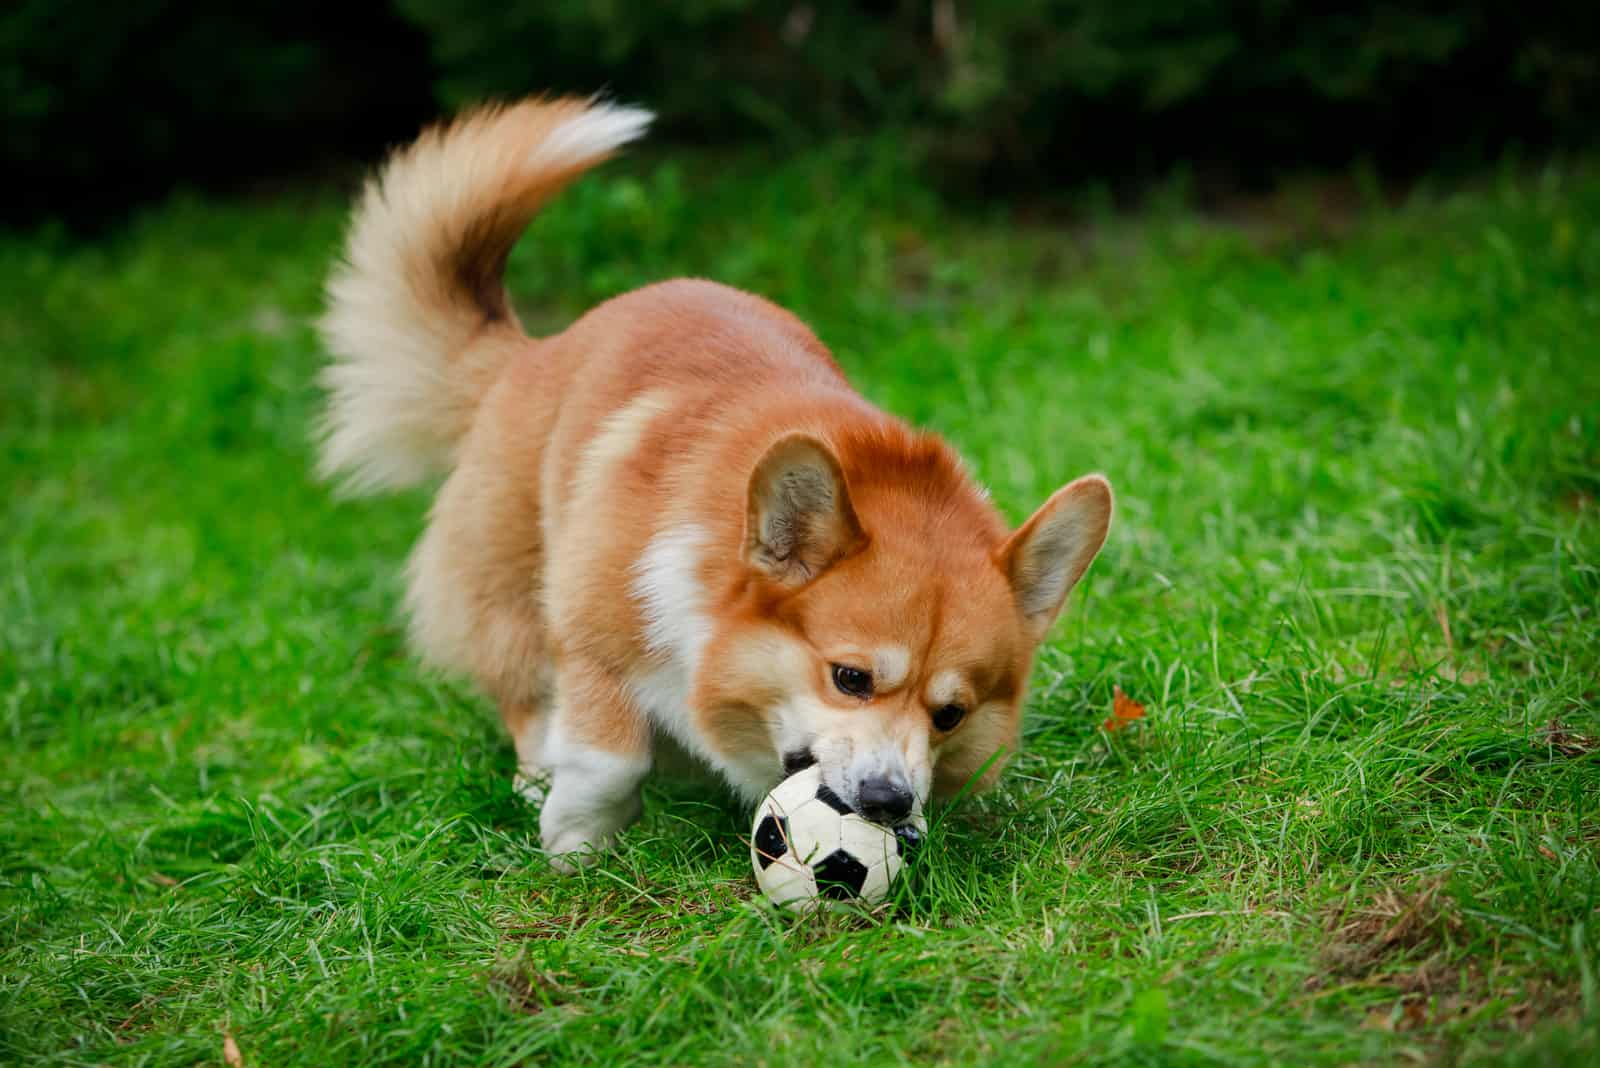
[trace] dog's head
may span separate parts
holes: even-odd
[[[1011,533],[947,447],[931,436],[874,428],[871,432],[820,437],[794,434],[771,445],[750,476],[744,545],[746,577],[702,664],[699,702],[705,727],[723,747],[761,756],[787,774],[817,762],[828,787],[859,812],[889,824],[905,819],[916,799],[990,783],[1018,738],[1021,701],[1035,649],[1105,540],[1112,510],[1111,487],[1101,476],[1085,476],[1059,490],[1017,530]]]

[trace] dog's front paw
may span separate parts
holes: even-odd
[[[556,833],[543,835],[543,847],[553,869],[563,874],[572,874],[597,862],[602,852],[610,843],[609,837],[598,839],[580,828],[569,828]]]
[[[533,771],[519,770],[514,776],[512,784],[514,792],[526,803],[534,808],[542,805],[548,793],[550,779],[548,773],[542,770]]]
[[[557,870],[569,872],[592,863],[640,813],[639,785],[649,767],[649,759],[630,759],[573,748],[566,763],[552,769],[549,788],[540,813],[541,838],[544,850]]]

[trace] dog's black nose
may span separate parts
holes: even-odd
[[[910,789],[897,780],[886,778],[875,778],[863,781],[857,791],[857,801],[860,812],[868,820],[879,823],[893,823],[906,817],[912,810],[914,798]]]

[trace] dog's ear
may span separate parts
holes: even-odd
[[[1057,490],[1004,544],[997,555],[1001,567],[1009,578],[1023,619],[1036,641],[1042,638],[1060,611],[1068,592],[1078,582],[1106,540],[1113,507],[1110,483],[1100,475],[1086,475]]]
[[[751,566],[783,585],[800,585],[855,549],[863,537],[838,460],[822,442],[806,434],[791,434],[777,441],[757,463],[749,483],[744,555]]]

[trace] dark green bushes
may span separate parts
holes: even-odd
[[[80,218],[101,218],[146,195],[160,195],[174,185],[273,178],[325,158],[372,153],[385,141],[404,137],[431,108],[425,43],[414,30],[393,18],[385,0],[315,3],[310,0],[247,0],[219,6],[174,0],[20,0],[0,7],[0,93],[7,109],[0,141],[0,163],[22,192],[5,198],[3,217],[28,223],[49,212],[68,211]]]
[[[476,99],[550,89],[587,92],[602,88],[657,108],[667,134],[690,140],[766,137],[787,144],[887,127],[902,132],[907,152],[957,173],[1035,182],[1162,171],[1181,161],[1220,171],[1231,180],[1297,166],[1340,165],[1360,156],[1404,168],[1483,158],[1514,142],[1534,146],[1593,140],[1600,72],[1600,7],[1591,4],[1403,1],[1332,5],[1290,0],[857,0],[686,0],[665,4],[588,0],[361,0],[352,4],[248,2],[220,7],[176,0],[123,0],[118,4],[25,0],[0,13],[0,81],[8,111],[0,162],[29,181],[31,197],[10,204],[13,213],[78,198],[163,189],[176,180],[283,172],[329,154],[368,156],[436,111]]]
[[[757,132],[814,136],[892,124],[918,133],[939,157],[983,164],[1093,171],[1181,159],[1331,163],[1362,153],[1388,158],[1451,149],[1493,150],[1506,140],[1587,136],[1585,107],[1600,84],[1600,35],[1592,5],[1398,2],[1331,5],[1283,0],[947,0],[877,3],[692,0],[670,5],[636,5],[573,0],[511,6],[498,0],[396,0],[399,11],[423,30],[431,43],[441,98],[451,103],[551,86],[586,90],[601,85],[656,105],[677,133],[702,136]]]

